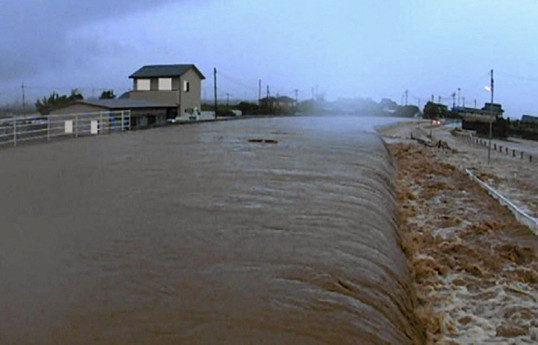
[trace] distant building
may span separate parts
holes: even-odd
[[[129,94],[129,99],[156,102],[169,105],[174,104],[177,109],[177,115],[181,118],[188,119],[194,115],[197,116],[201,109],[201,81],[206,78],[194,64],[176,64],[172,65],[150,65],[144,66],[132,74],[129,78],[133,79],[133,90]]]
[[[476,108],[464,107],[454,107],[451,111],[458,113],[462,118],[480,116],[485,116],[489,117],[493,114],[495,118],[499,118],[503,116],[504,111],[501,104],[495,103],[485,103],[484,107],[480,109]],[[489,121],[488,119],[484,121]]]
[[[260,104],[260,107],[267,109],[271,109],[275,111],[289,111],[295,107],[295,99],[285,96],[278,97],[266,97],[259,100]]]
[[[489,132],[490,122],[492,122],[492,126],[493,136],[503,138],[507,136],[507,126],[506,121],[502,118],[504,111],[501,104],[493,103],[486,103],[481,109],[462,107],[454,107],[452,111],[459,114],[462,119],[462,128],[464,129],[477,131],[476,132],[481,135],[488,135]]]
[[[521,119],[521,123],[530,124],[538,124],[538,118],[537,116],[527,115],[523,115]]]

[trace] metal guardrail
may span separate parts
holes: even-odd
[[[528,152],[511,148],[506,145],[501,145],[496,143],[492,143],[491,149],[500,153],[510,156],[514,158],[518,158],[521,160],[527,160],[531,163],[537,161],[537,157],[533,157],[533,154]],[[466,139],[473,144],[483,146],[487,148],[489,144],[488,140],[477,137],[469,133],[457,133],[453,133],[455,136]]]
[[[50,141],[55,138],[64,137],[72,137],[87,136],[120,132],[131,130],[131,113],[129,109],[122,111],[108,111],[85,113],[60,114],[41,116],[42,115],[20,116],[16,116],[0,119],[0,147],[11,146],[17,146],[20,142],[35,141]]]
[[[498,200],[502,204],[506,205],[512,212],[518,221],[523,224],[527,226],[532,230],[534,234],[538,235],[538,219],[535,218],[529,215],[492,187],[487,184],[479,178],[469,169],[465,169],[465,171],[469,177],[480,185],[492,196]]]

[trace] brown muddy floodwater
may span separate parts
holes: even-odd
[[[412,344],[421,338],[410,312],[414,306],[408,294],[409,277],[405,259],[398,246],[392,180],[394,172],[385,148],[378,136],[364,131],[388,119],[302,117],[235,121],[169,127],[0,150],[0,344],[82,344],[86,343],[127,344],[262,344]]]

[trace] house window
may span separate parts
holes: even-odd
[[[137,79],[137,88],[136,86],[137,91],[149,91],[150,89],[150,79]]]
[[[190,83],[188,81],[184,81],[184,85],[183,90],[185,92],[189,92],[190,90]]]
[[[158,81],[158,90],[163,91],[171,91],[172,89],[172,78],[159,78]]]

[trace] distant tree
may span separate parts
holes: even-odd
[[[243,101],[244,102],[240,102],[237,106],[237,109],[241,111],[243,115],[250,115],[257,114],[259,111],[259,107],[257,104]]]
[[[72,89],[71,92],[70,96],[67,99],[70,101],[83,100],[84,98],[82,94],[80,93],[78,89]]]
[[[311,100],[304,100],[306,101],[299,102],[297,106],[297,111],[302,113],[306,113],[307,114],[316,112],[317,108],[317,105]]]
[[[435,103],[434,103],[430,101],[426,103],[426,104],[423,111],[424,117],[429,119],[438,118],[444,118],[448,112],[448,109],[446,105]]]
[[[404,117],[413,117],[417,114],[420,114],[420,110],[417,106],[413,105],[408,105],[404,106],[399,106],[396,111],[395,115],[397,116]]]
[[[380,101],[379,106],[384,110],[391,110],[393,111],[397,109],[398,108],[398,104],[392,100],[388,98],[384,98]]]
[[[214,104],[206,103],[202,103],[201,106],[201,111],[212,111],[216,110],[214,108]]]
[[[82,94],[76,89],[72,89],[70,96],[64,95],[60,95],[54,91],[49,97],[43,97],[43,99],[39,99],[35,102],[35,106],[38,111],[43,115],[47,115],[53,110],[57,108],[63,107],[72,103],[78,100],[83,100],[84,98]]]
[[[116,97],[113,90],[111,89],[109,90],[104,90],[101,94],[99,98],[100,99],[115,99]]]

